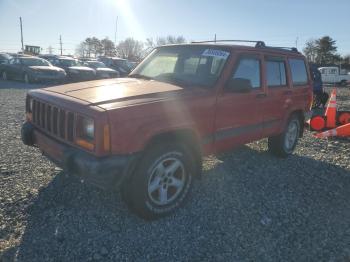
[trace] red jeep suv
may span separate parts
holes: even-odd
[[[22,139],[25,145],[36,146],[50,159],[66,171],[104,188],[116,189],[120,185],[123,198],[131,209],[143,218],[153,219],[170,213],[184,202],[192,186],[194,178],[200,175],[203,155],[222,152],[243,144],[268,137],[268,148],[273,155],[285,157],[292,153],[299,138],[303,135],[305,117],[309,114],[312,101],[312,84],[305,57],[295,49],[269,47],[259,40],[254,47],[216,41],[157,47],[125,78],[76,83],[29,91],[26,101],[26,121],[22,128]]]

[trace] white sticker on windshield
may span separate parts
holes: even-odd
[[[202,56],[217,57],[225,59],[229,56],[229,52],[224,51],[220,50],[210,49],[206,49],[202,54]]]

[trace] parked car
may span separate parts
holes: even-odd
[[[346,86],[347,84],[350,80],[350,74],[345,72],[341,72],[338,67],[320,67],[319,69],[321,73],[323,83],[337,84],[341,85]]]
[[[313,108],[319,108],[320,106],[325,107],[326,104],[328,100],[329,96],[324,90],[323,85],[321,74],[321,73],[316,66],[317,65],[310,65],[310,72],[313,82]]]
[[[50,62],[50,63],[54,63],[52,62],[57,59],[59,56],[52,54],[48,54],[44,55],[46,54],[40,54],[42,55],[38,55],[38,57],[46,60]]]
[[[66,76],[65,71],[59,68],[54,66],[47,61],[43,59],[35,57],[29,56],[17,56],[19,57],[12,58],[6,63],[0,65],[0,72],[3,80],[20,80],[26,83],[46,81],[59,82],[59,83],[63,82]]]
[[[97,79],[110,78],[116,78],[120,76],[118,71],[115,70],[107,67],[106,66],[104,63],[97,61],[85,61],[83,64],[86,66],[91,68],[95,70],[96,72],[96,77]]]
[[[137,62],[129,61],[127,62],[130,69],[131,70],[132,70],[139,64]]]
[[[130,65],[129,65],[127,60],[116,57],[101,57],[100,56],[99,61],[103,62],[106,66],[115,70],[118,71],[121,77],[127,76],[131,71]]]
[[[11,56],[6,53],[0,53],[0,64],[3,64],[8,62],[11,58]]]
[[[166,215],[175,210],[185,201],[196,177],[200,176],[203,155],[224,152],[240,145],[268,137],[268,150],[276,156],[286,157],[292,153],[303,133],[305,120],[309,118],[312,101],[312,82],[306,58],[294,48],[289,50],[265,46],[264,42],[258,42],[255,47],[207,42],[157,47],[128,77],[106,82],[102,80],[89,83],[79,83],[29,91],[26,103],[26,122],[22,128],[22,139],[25,145],[36,145],[43,153],[68,172],[105,188],[115,189],[119,184],[124,199],[132,211],[146,219],[153,219]]]
[[[95,70],[86,66],[85,66],[76,59],[69,57],[57,57],[57,58],[53,60],[53,64],[65,70],[67,74],[67,78],[69,82],[70,81],[74,82],[92,80],[96,78],[96,74]]]

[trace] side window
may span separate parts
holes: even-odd
[[[285,63],[282,61],[267,60],[266,65],[267,83],[268,87],[287,86],[286,77]]]
[[[260,60],[256,58],[250,58],[246,57],[248,58],[242,58],[240,59],[237,67],[233,76],[233,79],[237,79],[237,78],[249,80],[253,89],[259,88],[261,87],[260,72]]]
[[[184,72],[182,73],[186,74],[195,75],[197,70],[197,69],[200,59],[199,57],[190,57],[184,61]]]
[[[289,63],[291,71],[292,79],[294,85],[303,85],[307,84],[308,80],[306,68],[304,60],[300,59],[289,59]]]

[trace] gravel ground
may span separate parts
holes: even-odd
[[[117,193],[104,192],[68,177],[42,156],[37,149],[24,146],[20,140],[20,126],[23,120],[25,95],[28,89],[20,83],[0,82],[0,261],[95,261],[99,260],[122,261],[319,261],[350,261],[350,141],[345,139],[315,140],[308,131],[300,142],[294,155],[286,159],[278,159],[268,154],[266,140],[253,143],[226,154],[205,158],[203,178],[195,183],[189,202],[172,216],[153,222],[145,222],[129,212]],[[339,92],[342,105],[350,109],[350,88],[341,88]]]

